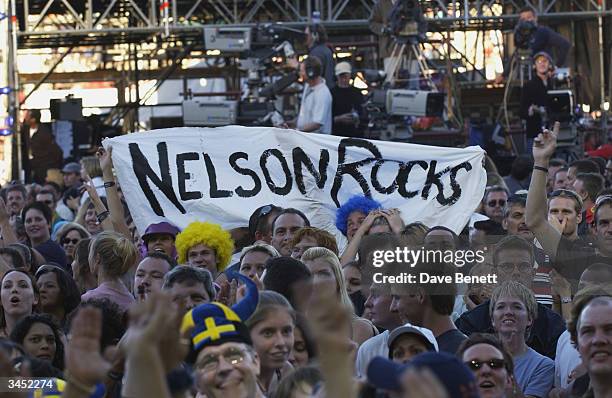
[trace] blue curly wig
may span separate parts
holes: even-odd
[[[336,210],[336,220],[335,224],[338,230],[340,230],[346,237],[347,233],[347,222],[349,215],[355,211],[360,211],[366,215],[373,210],[382,208],[381,204],[375,200],[362,195],[355,195],[340,207]]]

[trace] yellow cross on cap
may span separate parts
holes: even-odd
[[[210,317],[205,319],[206,330],[200,333],[193,338],[194,345],[198,344],[203,340],[209,338],[214,341],[220,338],[222,333],[235,331],[236,329],[233,324],[229,324],[217,326],[213,318]]]

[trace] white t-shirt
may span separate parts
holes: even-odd
[[[367,377],[367,368],[371,360],[377,356],[381,356],[385,358],[389,358],[389,350],[388,343],[390,332],[388,329],[383,332],[370,338],[361,344],[358,350],[356,360],[356,372],[359,377]],[[438,351],[438,345],[435,337],[430,329],[429,329],[407,323],[401,326],[410,326],[421,331],[434,347],[436,352]]]
[[[388,357],[388,340],[390,332],[386,330],[383,332],[370,338],[361,344],[358,350],[356,360],[356,371],[358,376],[363,377],[367,376],[367,366],[372,359],[377,356]]]
[[[574,347],[571,342],[571,338],[570,333],[566,330],[559,336],[557,344],[555,359],[555,373],[554,386],[566,389],[569,385],[568,378],[571,372],[582,362],[578,351]]]
[[[323,78],[320,83],[313,87],[306,83],[302,96],[302,99],[297,121],[296,129],[301,131],[306,124],[313,123],[317,123],[321,125],[319,129],[311,132],[316,133],[331,134],[332,130],[332,96]]]

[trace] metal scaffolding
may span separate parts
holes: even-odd
[[[19,49],[53,48],[56,52],[56,60],[45,74],[40,77],[35,88],[47,81],[69,52],[76,48],[95,48],[99,53],[119,44],[126,44],[122,59],[130,61],[124,75],[128,86],[139,83],[134,80],[145,73],[138,65],[138,60],[158,58],[163,46],[172,45],[178,49],[161,60],[158,69],[160,77],[173,75],[166,72],[169,67],[180,70],[172,58],[172,54],[189,60],[190,54],[182,54],[181,49],[185,47],[201,52],[203,48],[203,26],[255,26],[260,23],[279,22],[291,27],[301,27],[308,23],[313,12],[318,10],[322,23],[330,33],[334,45],[347,41],[370,42],[373,51],[376,38],[369,30],[367,21],[377,0],[87,0],[76,2],[65,0],[16,0],[15,5],[19,29],[16,34]],[[428,24],[428,31],[440,33],[443,38],[431,43],[432,51],[447,55],[473,71],[472,76],[481,80],[485,76],[475,65],[475,59],[468,59],[465,49],[453,47],[449,38],[456,32],[477,31],[484,44],[484,32],[493,30],[504,32],[507,38],[518,17],[517,12],[522,6],[529,6],[537,12],[541,22],[553,26],[564,33],[576,46],[575,27],[579,23],[599,24],[599,30],[593,38],[597,43],[597,59],[588,60],[596,73],[591,77],[597,80],[593,85],[601,88],[598,97],[606,98],[605,87],[609,87],[610,66],[605,61],[610,59],[612,0],[478,0],[453,2],[434,0],[421,2]],[[116,73],[118,68],[111,62],[105,62],[95,69],[95,73]],[[504,40],[504,51],[508,52],[506,42],[510,40]]]
[[[351,30],[367,33],[367,21],[376,0],[148,0],[114,0],[71,2],[67,0],[20,0],[16,2],[19,21],[19,48],[56,47],[72,44],[75,37],[79,38],[79,45],[100,45],[112,43],[139,42],[152,39],[157,35],[166,39],[201,37],[202,25],[247,26],[263,22],[282,22],[297,27],[308,22],[313,11],[319,11],[322,23],[333,30]],[[430,30],[460,29],[509,28],[517,17],[517,10],[524,6],[531,6],[543,20],[563,21],[588,19],[612,15],[612,9],[608,3],[591,0],[485,1],[481,0],[456,2],[436,1],[421,1],[429,17]]]
[[[9,98],[8,111],[16,120],[20,104],[46,82],[113,81],[119,92],[119,105],[110,114],[117,119],[125,118],[123,124],[125,131],[137,130],[134,115],[150,93],[141,96],[138,89],[140,79],[157,80],[156,88],[164,79],[189,76],[237,76],[236,71],[229,68],[201,68],[190,71],[182,68],[180,61],[203,58],[203,27],[255,26],[262,23],[278,22],[290,27],[302,27],[309,23],[313,12],[317,11],[335,46],[369,53],[365,60],[375,60],[376,37],[369,30],[368,19],[377,0],[46,0],[0,0],[10,15],[10,49],[5,47],[3,71],[10,84],[18,90],[26,84],[35,87],[26,93],[15,91]],[[437,39],[428,43],[433,53],[441,54],[452,76],[461,64],[471,71],[471,79],[484,81],[484,73],[476,65],[478,60],[469,57],[466,50],[452,45],[451,37],[458,32],[477,32],[476,41],[484,40],[485,32],[495,31],[504,36],[503,45],[505,55],[512,51],[510,33],[518,18],[517,11],[527,5],[538,12],[540,22],[558,29],[574,44],[573,59],[574,67],[579,61],[588,64],[589,69],[581,70],[592,82],[592,98],[610,101],[612,66],[612,0],[469,0],[453,2],[434,0],[420,2],[428,23],[428,31],[437,33]],[[43,73],[25,75],[16,70],[18,51],[33,49],[50,50],[54,60]],[[87,72],[55,73],[71,52],[91,52],[102,54],[100,63]],[[13,178],[17,177],[20,161],[13,159]],[[15,139],[12,146],[13,155],[20,153]],[[118,52],[120,61],[108,55],[110,51]],[[129,98],[125,98],[125,88],[130,88]]]
[[[194,43],[193,50],[201,50],[203,42],[203,26],[255,26],[260,23],[279,22],[291,27],[301,27],[308,23],[314,10],[319,11],[322,24],[326,26],[332,38],[344,37],[373,42],[376,38],[369,30],[367,21],[377,0],[95,0],[73,2],[66,0],[16,0],[15,4],[19,29],[16,34],[19,49],[51,48],[57,50],[57,59],[40,82],[45,81],[73,48],[97,48],[102,51],[118,44],[130,43],[136,45],[131,55],[126,49],[126,58],[140,59],[157,55],[153,50],[143,48],[142,44],[156,44],[158,51],[163,44],[171,43],[178,46]],[[600,0],[489,0],[479,0],[450,2],[436,0],[420,2],[427,18],[429,32],[441,32],[449,37],[455,32],[477,31],[482,32],[493,30],[510,31],[517,20],[517,11],[524,6],[530,6],[537,12],[541,21],[561,29],[568,36],[573,36],[573,26],[582,21],[600,23],[602,36],[599,43],[601,75],[606,67],[604,61],[612,36],[606,29],[605,24],[612,12],[612,1]],[[433,47],[443,48],[439,52],[450,50],[459,55],[469,70],[473,67],[461,48],[449,48],[446,42]],[[95,69],[113,71],[117,68],[111,65],[107,68],[101,66]]]

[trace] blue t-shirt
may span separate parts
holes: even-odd
[[[517,383],[522,390],[525,396],[533,396],[543,398],[547,397],[553,385],[554,377],[554,363],[551,359],[536,352],[535,350],[528,348],[524,354],[514,358],[514,372]]]

